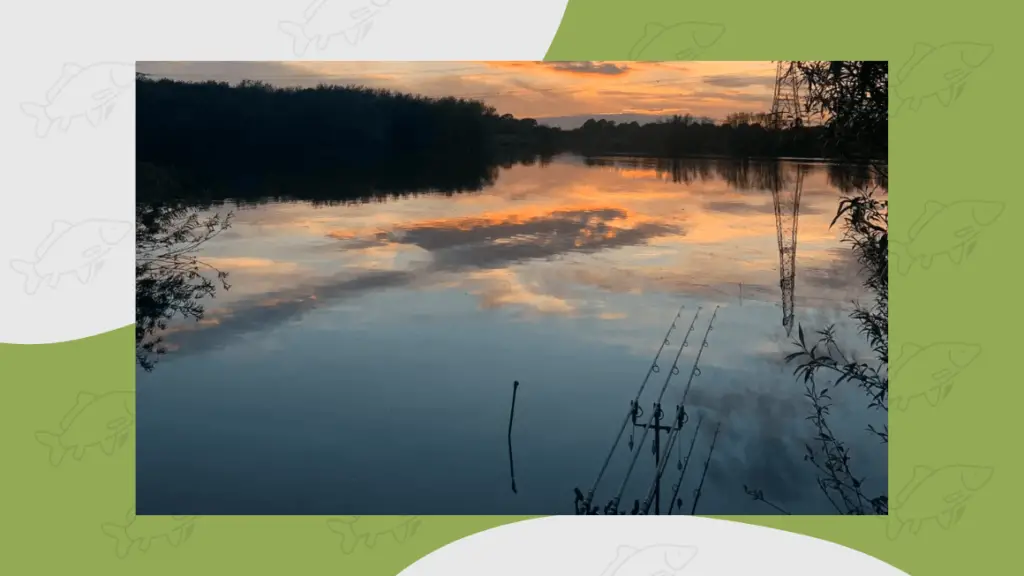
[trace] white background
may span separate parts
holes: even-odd
[[[837,576],[906,576],[903,572],[863,553],[823,540],[773,529],[723,520],[686,516],[563,516],[528,520],[495,528],[461,539],[426,556],[404,570],[399,576],[698,576],[724,575]]]
[[[306,0],[286,0],[270,3],[237,0],[156,2],[109,0],[81,2],[61,1],[6,3],[2,10],[5,77],[0,95],[0,159],[0,343],[30,344],[62,342],[104,333],[134,323],[134,95],[131,82],[120,81],[136,61],[251,60],[542,60],[558,28],[568,0],[332,0],[311,3]],[[372,14],[370,25],[354,43],[343,34],[356,28],[364,14]],[[290,22],[303,33],[306,49],[297,51],[293,36],[281,29]],[[127,237],[110,232],[130,228]],[[323,50],[316,40],[327,38]]]

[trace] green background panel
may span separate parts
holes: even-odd
[[[724,1],[700,5],[677,1],[571,0],[547,60],[671,60],[871,59],[891,61],[892,107],[905,104],[891,121],[893,242],[903,240],[913,266],[903,273],[893,267],[894,367],[904,353],[892,394],[912,397],[908,407],[891,411],[890,486],[892,517],[746,517],[734,519],[812,535],[865,551],[912,574],[1017,573],[1015,520],[1023,511],[1017,489],[1024,477],[1017,443],[1022,393],[1014,360],[1020,355],[1019,307],[1012,295],[1018,274],[1017,181],[1020,27],[999,1],[915,4],[874,1],[855,3]],[[134,498],[134,370],[132,329],[128,328],[70,343],[40,346],[0,345],[4,398],[0,406],[5,476],[2,534],[5,573],[217,574],[222,572],[391,575],[445,543],[521,517],[423,517],[412,523],[397,518],[364,517],[351,524],[322,517],[133,518],[130,514]],[[950,366],[950,345],[976,345],[982,352],[967,366]],[[961,259],[950,248],[956,235],[972,225],[978,234],[972,251]],[[989,56],[965,68],[956,43],[977,43]],[[952,89],[948,74],[958,69],[969,72],[952,102],[940,100]],[[933,406],[922,393],[935,378],[944,383],[946,396]],[[981,218],[971,200],[998,203],[998,216]],[[960,501],[958,521],[944,528],[937,520]],[[897,536],[886,528],[902,526]]]

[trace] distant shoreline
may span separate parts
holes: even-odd
[[[703,160],[742,160],[765,161],[782,161],[821,164],[834,164],[857,165],[868,164],[881,161],[887,165],[887,161],[880,159],[843,159],[823,157],[766,156],[742,156],[711,154],[700,155],[696,154],[690,154],[683,156],[667,156],[648,153],[633,152],[586,153],[571,151],[558,153],[580,156],[587,158],[607,158],[628,157],[674,160],[698,159]]]

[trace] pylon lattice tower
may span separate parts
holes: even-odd
[[[781,129],[803,126],[807,120],[801,95],[804,87],[803,76],[791,62],[780,61],[777,65],[776,77],[772,108],[770,116],[774,128]]]
[[[791,184],[783,181],[779,188],[773,189],[773,201],[776,220],[780,262],[779,266],[783,313],[783,324],[789,337],[792,333],[794,314],[794,292],[796,265],[795,261],[798,231],[799,206],[805,167],[797,166],[796,180]]]
[[[773,200],[776,219],[780,262],[779,266],[783,313],[783,324],[789,337],[792,332],[794,317],[794,292],[796,265],[795,261],[798,230],[799,206],[805,167],[797,164],[795,182],[790,184],[783,173],[781,178],[777,179],[778,185],[773,191]],[[806,117],[802,98],[803,76],[790,62],[779,61],[777,67],[777,72],[771,116],[773,126],[777,131],[805,125]]]

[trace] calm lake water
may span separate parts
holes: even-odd
[[[698,306],[702,308],[662,401],[668,418],[674,415],[711,318],[718,310],[686,402],[691,418],[671,454],[662,489],[663,514],[699,417],[704,418],[679,495],[689,513],[716,425],[721,425],[697,508],[699,514],[771,514],[775,511],[745,495],[743,485],[756,487],[793,513],[827,514],[832,511],[802,453],[812,434],[804,390],[782,358],[794,349],[783,325],[779,243],[770,174],[785,176],[779,197],[792,196],[799,167],[803,172],[795,272],[795,321],[810,331],[834,322],[841,341],[865,351],[849,315],[852,299],[866,300],[855,259],[830,224],[840,193],[825,165],[786,163],[779,170],[706,161],[683,166],[626,158],[595,162],[562,155],[549,164],[502,168],[494,185],[482,191],[330,206],[285,201],[219,206],[214,211],[235,211],[232,228],[203,247],[202,259],[230,273],[231,289],[207,301],[204,320],[172,324],[165,337],[171,350],[151,372],[137,372],[137,507],[140,514],[573,514],[574,488],[588,491],[678,309],[685,307],[639,404],[647,417]],[[867,413],[863,394],[838,392],[832,426],[850,445],[858,475],[867,475],[870,494],[887,484],[887,452],[864,427],[881,419]],[[628,428],[596,493],[603,506],[618,490],[631,459]],[[624,509],[646,496],[654,475],[649,437],[623,495]],[[519,380],[511,437],[516,493],[510,477],[509,416],[514,380]]]

